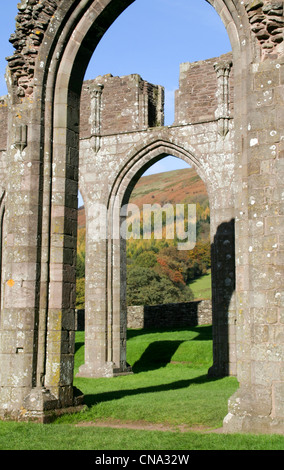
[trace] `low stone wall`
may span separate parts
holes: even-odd
[[[147,328],[174,327],[182,327],[212,324],[212,304],[211,300],[202,300],[183,303],[148,306],[134,306],[128,307],[127,314],[127,327],[131,329]],[[84,310],[76,310],[76,317],[77,331],[84,331],[84,318],[85,314]]]
[[[193,326],[212,323],[212,304],[210,300],[203,300],[184,303],[149,306],[138,306],[128,307],[127,316],[127,322],[128,328],[147,328],[166,327]]]

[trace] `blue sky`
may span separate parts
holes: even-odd
[[[231,46],[224,25],[212,6],[204,0],[137,0],[122,13],[106,33],[95,51],[86,73],[86,79],[91,79],[108,73],[117,76],[139,73],[146,81],[164,86],[166,101],[165,105],[166,125],[170,125],[174,119],[174,91],[178,88],[179,74],[179,65],[183,62],[192,62],[218,56],[231,50]],[[15,19],[19,0],[0,0],[3,4],[0,19],[0,96],[7,93],[4,76],[7,63],[5,57],[13,54],[13,48],[8,39],[15,29]],[[183,168],[186,164],[178,159],[171,157],[160,161],[146,173],[165,171],[177,168]]]

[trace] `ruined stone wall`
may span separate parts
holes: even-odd
[[[269,55],[272,59],[277,57],[277,46],[283,43],[284,38],[283,35],[284,18],[283,13],[283,2],[279,1],[266,1],[256,0],[254,1],[249,1],[245,2],[247,12],[252,31],[262,46],[263,54],[265,56]]]
[[[235,374],[235,349],[234,330],[235,314],[233,298],[234,285],[233,280],[235,267],[225,256],[234,252],[232,229],[228,222],[234,218],[234,123],[231,109],[225,107],[225,114],[216,113],[222,106],[232,102],[233,84],[231,63],[229,69],[230,81],[226,82],[223,73],[218,79],[218,70],[214,66],[217,62],[223,71],[227,71],[226,64],[230,62],[230,55],[227,61],[210,60],[192,64],[182,64],[180,88],[176,96],[176,120],[173,126],[164,127],[164,94],[162,86],[152,85],[136,74],[124,77],[115,77],[108,75],[84,82],[81,96],[80,127],[79,186],[84,199],[87,223],[86,264],[86,349],[85,363],[80,369],[79,375],[88,376],[112,375],[116,370],[127,370],[125,353],[127,320],[125,300],[126,278],[126,266],[124,262],[124,248],[116,241],[109,243],[97,239],[98,214],[95,209],[97,203],[107,206],[117,177],[127,166],[133,166],[118,192],[122,196],[141,169],[162,156],[171,155],[182,158],[195,167],[207,187],[211,209],[211,239],[218,264],[213,291],[215,306],[210,316],[210,323],[215,310],[218,314],[214,321],[218,334],[216,350],[220,350],[220,374],[225,363],[229,362],[230,373]],[[145,315],[146,323],[153,326],[165,321],[172,325],[175,317],[179,316],[179,323],[201,321],[199,309],[189,312],[181,308],[178,315],[171,309],[169,314],[165,316],[165,311],[156,307],[155,324],[151,313]],[[105,333],[93,339],[93,332],[98,330],[98,324],[103,325],[108,311],[112,311],[113,325],[113,363],[104,364],[105,352]],[[230,329],[230,359],[224,353],[224,342],[228,341]],[[0,111],[6,124],[7,109],[5,100]],[[226,223],[222,237],[216,235],[222,223]],[[111,249],[112,263],[106,264],[107,251]],[[106,302],[106,294],[111,291],[109,281],[112,285],[112,300]],[[2,132],[2,142],[5,149],[7,133]],[[203,87],[199,86],[201,74],[206,78]],[[189,100],[191,102],[190,113],[185,112]],[[188,91],[195,88],[194,99]],[[112,277],[106,282],[110,267]],[[5,165],[5,150],[1,165]],[[227,243],[224,256],[223,243]]]
[[[111,237],[119,225],[111,201],[116,198],[122,204],[137,176],[163,155],[173,155],[193,164],[208,188],[211,212],[211,240],[213,247],[213,334],[215,375],[231,372],[231,364],[236,366],[240,388],[229,401],[229,412],[224,421],[225,432],[284,432],[283,328],[283,163],[284,13],[283,0],[208,0],[224,23],[232,46],[234,61],[234,117],[230,113],[229,81],[232,76],[229,62],[222,60],[213,67],[217,75],[216,108],[199,115],[203,120],[192,123],[192,113],[178,117],[173,127],[158,127],[159,120],[144,118],[131,130],[119,129],[119,133],[101,134],[102,90],[98,87],[92,91],[92,133],[81,140],[80,185],[84,194],[87,218],[88,297],[86,304],[87,323],[84,367],[79,371],[85,376],[109,376],[127,371],[125,346],[126,310],[124,299],[125,271],[122,241]],[[21,0],[16,21],[16,30],[10,39],[16,51],[9,59],[9,132],[6,210],[7,241],[5,245],[0,344],[0,417],[12,419],[47,418],[46,411],[78,406],[78,399],[73,386],[74,324],[74,257],[76,246],[77,165],[79,160],[78,109],[80,85],[91,56],[105,32],[134,0]],[[97,201],[107,206],[110,238],[98,240],[96,230],[98,224]],[[153,102],[148,93],[148,113],[153,116]],[[186,100],[180,99],[177,112]]]
[[[228,64],[232,63],[232,54],[228,53],[216,58],[199,61],[192,63],[187,62],[180,65],[180,71],[179,88],[176,92],[175,97],[176,102],[175,115],[175,124],[186,124],[214,120],[216,116],[215,114],[218,106],[218,98],[217,94],[218,88],[218,81],[215,67],[222,62]],[[229,114],[233,116],[233,103],[234,99],[233,84],[233,69],[230,70],[229,89]]]
[[[155,127],[164,126],[164,90],[162,86],[152,84],[144,80],[137,74],[121,77],[114,77],[110,74],[84,82],[82,90],[80,120],[80,139],[90,138],[94,134],[105,135],[129,132]],[[206,121],[215,121],[215,115],[218,104],[218,86],[217,75],[213,65],[220,63],[232,61],[232,54],[228,53],[218,58],[214,58],[193,63],[186,62],[180,65],[180,73],[179,88],[176,92],[175,101],[175,125],[194,123]],[[7,125],[8,113],[7,98],[3,96],[0,100],[0,117],[1,121],[0,152],[6,151],[7,145]],[[233,66],[230,71],[229,88],[229,115],[233,117],[234,104],[233,75]],[[96,90],[101,87],[100,92],[101,96],[97,102],[94,96]],[[100,108],[97,121],[94,111],[96,105]]]
[[[110,73],[108,75],[84,82],[81,99],[81,108],[80,131],[81,138],[86,138],[93,134],[107,135],[122,132],[130,132],[149,127],[153,127],[164,124],[163,110],[164,92],[162,87],[153,85],[144,80],[137,74],[121,77],[113,77]]]
[[[43,0],[39,2],[36,0],[23,0],[18,5],[18,14],[16,17],[16,31],[11,35],[10,40],[15,49],[15,54],[7,59],[12,75],[13,82],[15,86],[16,96],[19,98],[32,95],[34,84],[34,76],[36,57],[43,40],[44,35],[49,25],[50,21],[54,16],[58,5],[54,0]]]

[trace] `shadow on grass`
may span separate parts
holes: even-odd
[[[84,347],[85,345],[85,343],[83,342],[76,342],[75,345],[75,354],[82,348],[80,347]]]
[[[136,337],[150,334],[155,333],[170,333],[181,332],[181,331],[198,333],[199,334],[194,338],[190,341],[197,341],[195,340],[201,341],[205,340],[206,341],[212,339],[212,325],[206,325],[205,326],[187,327],[182,328],[180,327],[174,328],[168,329],[170,328],[144,329],[139,329],[135,330],[129,329],[127,332],[127,338],[128,340]]]
[[[113,391],[97,394],[84,395],[84,403],[89,407],[93,406],[99,403],[106,402],[119,399],[130,396],[135,396],[141,394],[162,392],[183,389],[188,387],[194,384],[200,384],[200,385],[215,381],[221,379],[216,377],[208,377],[208,375],[202,375],[202,376],[191,379],[172,382],[171,383],[133,389],[129,389],[123,390]]]
[[[184,341],[157,341],[150,344],[144,352],[140,358],[132,367],[133,372],[135,373],[152,370],[159,369],[166,366],[170,362],[173,355],[174,355],[178,348]]]
[[[151,334],[168,333],[172,333],[184,331],[187,332],[197,333],[196,337],[185,340],[177,340],[155,341],[149,344],[140,358],[132,366],[132,371],[136,373],[159,369],[164,367],[171,362],[171,360],[180,345],[186,341],[207,341],[212,339],[212,325],[207,326],[186,328],[147,329],[129,330],[127,332],[127,339],[129,340],[136,337],[140,337]],[[75,354],[84,346],[84,342],[77,342],[75,345]]]
[[[165,341],[159,340],[161,341],[155,341],[148,345],[148,346],[138,361],[137,361],[131,366],[134,373],[158,369],[164,367],[171,362],[172,358],[179,347],[183,343],[188,340],[169,340]],[[128,339],[153,333],[173,333],[183,331],[197,333],[196,337],[190,339],[187,341],[207,341],[212,339],[212,325],[207,325],[209,326],[185,328],[181,330],[180,328],[176,329],[161,329],[149,330],[145,329],[141,330],[128,330]]]

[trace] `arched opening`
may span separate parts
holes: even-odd
[[[127,220],[127,227],[128,231],[126,243],[127,271],[127,307],[134,307],[131,311],[136,312],[136,322],[138,311],[135,307],[183,303],[195,300],[211,299],[210,213],[209,200],[206,187],[194,169],[184,162],[174,157],[165,157],[145,172],[137,182],[129,198],[130,215]],[[188,215],[191,210],[196,227],[191,246],[186,247],[186,239],[183,246],[178,243],[179,235],[190,237]],[[158,316],[156,320],[158,326],[165,327],[178,323],[178,307],[172,319],[168,318],[170,323],[159,323]],[[198,285],[191,286],[194,280],[202,281],[202,275],[207,282],[207,290],[203,292]],[[140,325],[146,326],[151,324],[151,318],[143,320],[144,309],[140,308],[141,316]],[[134,284],[139,276],[139,271],[146,281],[139,285]],[[180,227],[174,219],[177,214],[177,207],[180,212]],[[152,314],[157,316],[159,309],[154,309]],[[129,308],[128,309],[128,325],[132,324],[129,318]],[[150,278],[150,286],[146,279]],[[160,311],[167,309],[165,305]],[[171,165],[175,170],[170,170]],[[181,170],[177,169],[180,165]],[[153,326],[155,321],[153,317]]]
[[[206,329],[199,325],[207,325],[208,339],[212,321],[211,292],[210,218],[209,201],[206,187],[194,169],[184,162],[174,157],[164,157],[146,171],[136,183],[128,201],[131,216],[127,220],[126,227],[129,231],[126,241],[126,253],[122,253],[121,257],[126,257],[127,268],[126,295],[128,337],[127,350],[127,357],[134,373],[148,370],[152,370],[175,364],[190,363],[191,358],[186,355],[177,360],[183,349],[183,340],[195,332],[202,335]],[[153,334],[152,343],[147,345],[142,355],[138,359],[132,352],[138,334],[140,345],[146,340],[148,334]],[[205,351],[199,355],[200,364],[204,359]],[[194,233],[190,232],[190,222],[193,226]],[[168,171],[171,164],[176,169]],[[188,239],[178,240],[182,236]],[[168,340],[163,340],[166,334]],[[178,165],[183,169],[177,170]],[[207,290],[204,289],[205,280]]]
[[[221,236],[217,236],[220,217],[222,211],[218,217],[218,208],[214,206],[215,195],[212,189],[212,181],[208,177],[200,164],[200,156],[192,149],[188,151],[179,146],[163,140],[150,141],[139,149],[129,155],[128,163],[118,176],[111,193],[109,210],[111,210],[110,217],[114,226],[118,227],[120,222],[117,213],[117,209],[124,206],[129,200],[130,195],[141,175],[154,163],[167,155],[174,155],[186,161],[196,168],[201,178],[206,182],[209,198],[213,207],[213,223],[218,225],[212,225],[211,246],[215,257],[212,262],[219,265],[221,260],[219,253],[222,248],[218,245],[224,242],[224,233],[226,237],[226,244],[228,245],[227,262],[226,269],[223,265],[223,274],[216,279],[215,286],[221,297],[215,296],[216,336],[213,331],[215,343],[215,351],[214,364],[212,370],[213,374],[222,375],[227,374],[229,369],[228,346],[228,307],[231,301],[234,290],[234,279],[229,284],[228,279],[234,275],[234,252],[233,233],[233,227],[229,228],[229,224],[224,224],[223,228],[224,232]],[[119,331],[121,344],[125,344],[126,332],[126,294],[125,290],[126,280],[126,270],[122,260],[126,260],[124,240],[110,241],[111,247],[110,255],[113,261],[111,267],[111,277],[115,286],[112,300],[112,309],[114,317],[119,318],[123,317],[123,328]],[[122,349],[125,356],[125,348]],[[226,281],[228,285],[225,289]],[[123,212],[122,217],[126,216]],[[227,301],[223,302],[226,297]],[[223,346],[220,350],[221,343]]]
[[[158,233],[156,238],[154,232],[150,238],[147,232],[143,238],[143,204],[153,205],[153,209],[168,205],[172,205],[175,212],[174,204],[179,204],[179,210],[189,211],[186,204],[197,206],[190,208],[197,217],[196,225],[197,243],[187,261],[188,265],[183,264],[186,258],[181,256],[179,261],[175,260],[178,264],[166,273],[166,277],[173,282],[168,285],[172,288],[172,292],[160,299],[162,304],[169,303],[188,302],[192,300],[211,300],[210,239],[210,218],[209,199],[205,185],[196,172],[188,163],[176,157],[168,156],[153,164],[140,178],[130,197],[129,203],[136,206],[141,218],[141,240],[127,236],[127,268],[138,266],[145,267],[142,258],[151,252],[156,258],[160,250],[164,249],[164,254],[169,259],[174,256],[174,251],[178,251],[176,232],[169,233],[170,227],[166,228],[165,211],[162,217],[163,234]],[[76,279],[76,292],[77,328],[80,330],[84,328],[85,293],[86,228],[86,216],[83,196],[79,192],[78,205],[78,229]],[[127,306],[144,305],[132,296],[127,302]],[[157,304],[157,299],[147,300],[146,305],[152,305]],[[178,279],[181,269],[185,278]],[[159,226],[160,220],[156,212],[156,216]],[[165,239],[165,231],[170,238]],[[132,224],[129,219],[127,225]],[[148,218],[145,213],[144,220]],[[165,253],[168,249],[168,257]],[[134,220],[135,226],[138,221]]]
[[[99,127],[98,122],[95,122],[93,126],[93,135],[96,136],[99,134],[101,129],[99,129],[100,125]],[[110,69],[104,68],[106,69],[101,69],[102,70],[101,75],[103,75],[105,71],[107,74],[109,71],[113,72],[113,68],[112,63],[113,57],[111,61],[110,59],[109,65]],[[88,78],[92,78],[91,77],[90,73],[95,73],[95,74],[99,73],[100,69],[98,67],[97,72],[90,72],[91,68],[92,70],[92,66],[90,63],[87,73],[86,77]],[[123,16],[122,14],[122,17],[127,17],[127,10]],[[96,53],[95,51],[94,58],[95,64],[96,62]],[[105,38],[103,38],[100,44],[103,43],[104,39]],[[121,20],[121,17],[117,21],[116,23]],[[95,146],[100,144],[98,144],[98,143],[94,143]],[[117,38],[117,41],[114,41],[114,45],[118,40]],[[138,50],[137,52],[137,56],[139,56]],[[125,69],[129,72],[131,70],[127,69]],[[114,340],[110,339],[110,343],[111,342]],[[208,6],[207,4],[207,8],[212,8]],[[115,100],[115,96],[113,96],[114,101]],[[92,285],[94,285],[93,281],[91,281],[92,283]],[[133,4],[131,8],[135,7],[134,6]],[[132,72],[134,72],[133,68],[132,70],[131,68]],[[112,302],[112,300],[107,301],[110,302]],[[110,360],[106,362],[111,362],[111,360]],[[129,59],[128,57],[128,62],[130,62]],[[98,50],[99,48],[101,46],[98,46]],[[170,123],[170,119],[168,117],[169,121]],[[224,49],[221,51],[224,52]],[[133,64],[130,66],[133,67]],[[122,62],[122,60],[119,61]],[[224,48],[224,43],[223,46]],[[116,68],[115,70],[117,70]],[[121,68],[120,70],[122,70]],[[102,78],[104,78],[103,76]],[[168,155],[170,155],[169,153]],[[124,341],[123,339],[122,341]],[[109,357],[111,357],[110,355]],[[140,6],[141,8],[141,5]],[[219,18],[218,19],[219,21]],[[115,39],[115,36],[114,37]],[[203,53],[204,55],[204,52]],[[98,62],[99,64],[99,61]],[[140,70],[139,71],[140,73]],[[123,132],[123,129],[122,130]],[[96,138],[97,140],[97,137]]]

